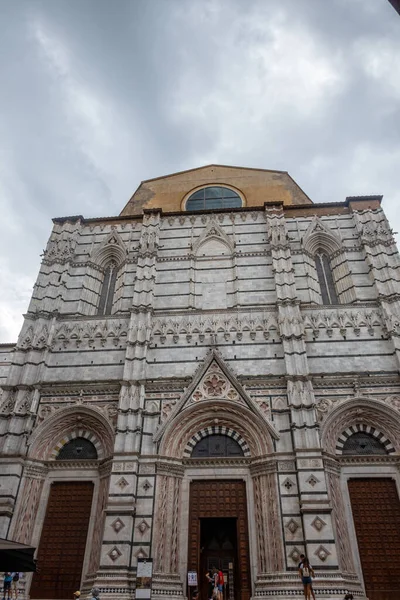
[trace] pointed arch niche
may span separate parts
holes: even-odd
[[[217,223],[212,221],[193,245],[193,251],[191,265],[191,306],[200,309],[211,309],[230,308],[237,305],[237,283],[236,260],[234,253],[234,245],[222,228]]]
[[[311,301],[317,304],[331,305],[352,303],[356,300],[355,291],[344,249],[340,239],[320,218],[314,217],[308,228],[303,240],[303,244]]]
[[[94,315],[98,314],[100,316],[113,314],[121,310],[122,304],[122,298],[125,275],[125,268],[127,252],[124,244],[121,238],[115,229],[112,229],[100,246],[93,251],[91,257],[91,261],[88,265],[83,287],[83,291],[79,309],[80,314]]]

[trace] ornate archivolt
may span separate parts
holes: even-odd
[[[184,458],[189,458],[194,448],[198,442],[202,439],[211,435],[219,434],[224,435],[233,439],[237,442],[242,449],[245,456],[250,456],[250,451],[246,441],[235,431],[231,429],[224,426],[214,426],[210,427],[206,427],[193,436],[186,446],[184,453]]]
[[[56,459],[61,449],[68,443],[74,439],[78,438],[83,438],[88,440],[95,446],[97,453],[98,458],[104,458],[104,453],[102,445],[100,441],[94,433],[82,428],[70,432],[63,437],[57,444],[54,448],[51,455],[51,459]]]
[[[102,413],[98,410],[80,405],[75,405],[58,411],[37,427],[28,442],[29,448],[28,457],[41,460],[51,460],[55,458],[55,452],[65,443],[74,437],[81,437],[92,436],[91,440],[95,445],[98,453],[99,459],[105,458],[112,455],[114,446],[114,433],[110,424]],[[98,445],[92,440],[98,440]]]
[[[335,408],[334,407],[321,425],[321,440],[323,449],[332,455],[336,454],[336,446],[343,432],[347,430],[352,426],[357,426],[362,423],[367,426],[371,426],[379,430],[388,439],[392,442],[396,452],[400,452],[400,415],[396,410],[380,401],[366,397],[359,396],[345,401]]]
[[[264,419],[255,414],[245,407],[225,400],[220,400],[216,403],[211,400],[207,400],[201,403],[190,406],[168,423],[162,438],[159,453],[160,455],[181,459],[185,457],[185,449],[192,438],[206,427],[223,426],[234,431],[246,441],[252,457],[263,456],[273,452],[272,437]]]
[[[375,438],[382,443],[385,447],[388,454],[396,451],[393,445],[389,439],[381,432],[374,427],[370,425],[360,424],[356,424],[349,427],[344,431],[342,433],[338,439],[336,447],[337,454],[342,454],[344,445],[347,439],[355,433],[364,432]]]

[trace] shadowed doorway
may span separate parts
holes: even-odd
[[[215,567],[224,573],[225,589],[224,600],[235,597],[235,590],[239,598],[239,583],[237,575],[237,519],[233,518],[200,518],[200,537],[201,541],[200,556],[201,598],[204,599],[209,598],[207,581],[204,574]]]
[[[248,529],[247,518],[246,483],[242,480],[195,480],[190,483],[190,500],[188,550],[188,570],[195,570],[198,574],[199,587],[202,592],[201,600],[207,600],[207,582],[205,576],[208,567],[214,562],[216,567],[222,567],[226,574],[225,566],[229,566],[229,559],[233,558],[232,587],[231,600],[250,600],[251,592]]]

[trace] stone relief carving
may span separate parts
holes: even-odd
[[[162,423],[168,418],[176,404],[177,400],[170,400],[168,401],[163,401],[162,403],[161,416],[161,421]]]
[[[199,401],[217,398],[223,398],[239,402],[244,405],[244,402],[236,390],[215,361],[213,361],[206,373],[192,394],[187,404],[192,404]]]
[[[51,399],[51,401],[45,401],[40,404],[37,416],[37,425],[45,420],[56,412],[69,406],[77,405],[78,406],[87,406],[95,409],[101,412],[114,427],[116,426],[118,413],[118,403],[117,399],[107,402],[102,402],[97,398],[93,398],[83,399],[81,395],[80,397],[64,398],[61,402],[59,398]]]
[[[11,390],[2,390],[2,393],[0,397],[1,402],[0,409],[0,415],[8,415],[12,413],[14,409],[15,403],[15,391]]]
[[[384,217],[377,221],[370,219],[362,226],[361,236],[363,242],[369,245],[375,245],[381,243],[385,245],[389,245],[394,243],[393,234],[393,230],[389,226],[387,221],[385,217]]]
[[[22,350],[24,351],[33,349],[36,350],[42,350],[48,347],[49,334],[48,327],[44,324],[35,335],[33,325],[29,325],[25,332],[21,333],[20,339],[17,345],[18,350]]]
[[[68,237],[67,239],[54,239],[50,240],[46,250],[42,253],[43,260],[50,264],[56,262],[64,263],[71,259],[74,255],[75,248],[76,244],[76,240],[72,237]]]

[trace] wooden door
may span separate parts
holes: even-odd
[[[400,596],[400,503],[395,481],[388,478],[364,478],[349,480],[348,484],[360,558],[367,595],[370,600],[399,600]]]
[[[69,599],[75,591],[79,590],[81,581],[82,571],[93,496],[93,482],[61,482],[51,484],[50,493],[37,556],[38,560],[38,573],[34,574],[29,596],[33,599]]]
[[[247,512],[246,486],[245,482],[240,480],[203,480],[201,481],[192,481],[190,489],[190,503],[188,553],[188,570],[197,570],[200,583],[204,579],[205,573],[200,572],[200,566],[204,567],[200,559],[201,525],[201,519],[218,518],[224,519],[229,518],[235,519],[237,526],[236,531],[237,547],[234,552],[237,557],[237,570],[238,576],[235,582],[235,600],[249,600],[251,593]]]

